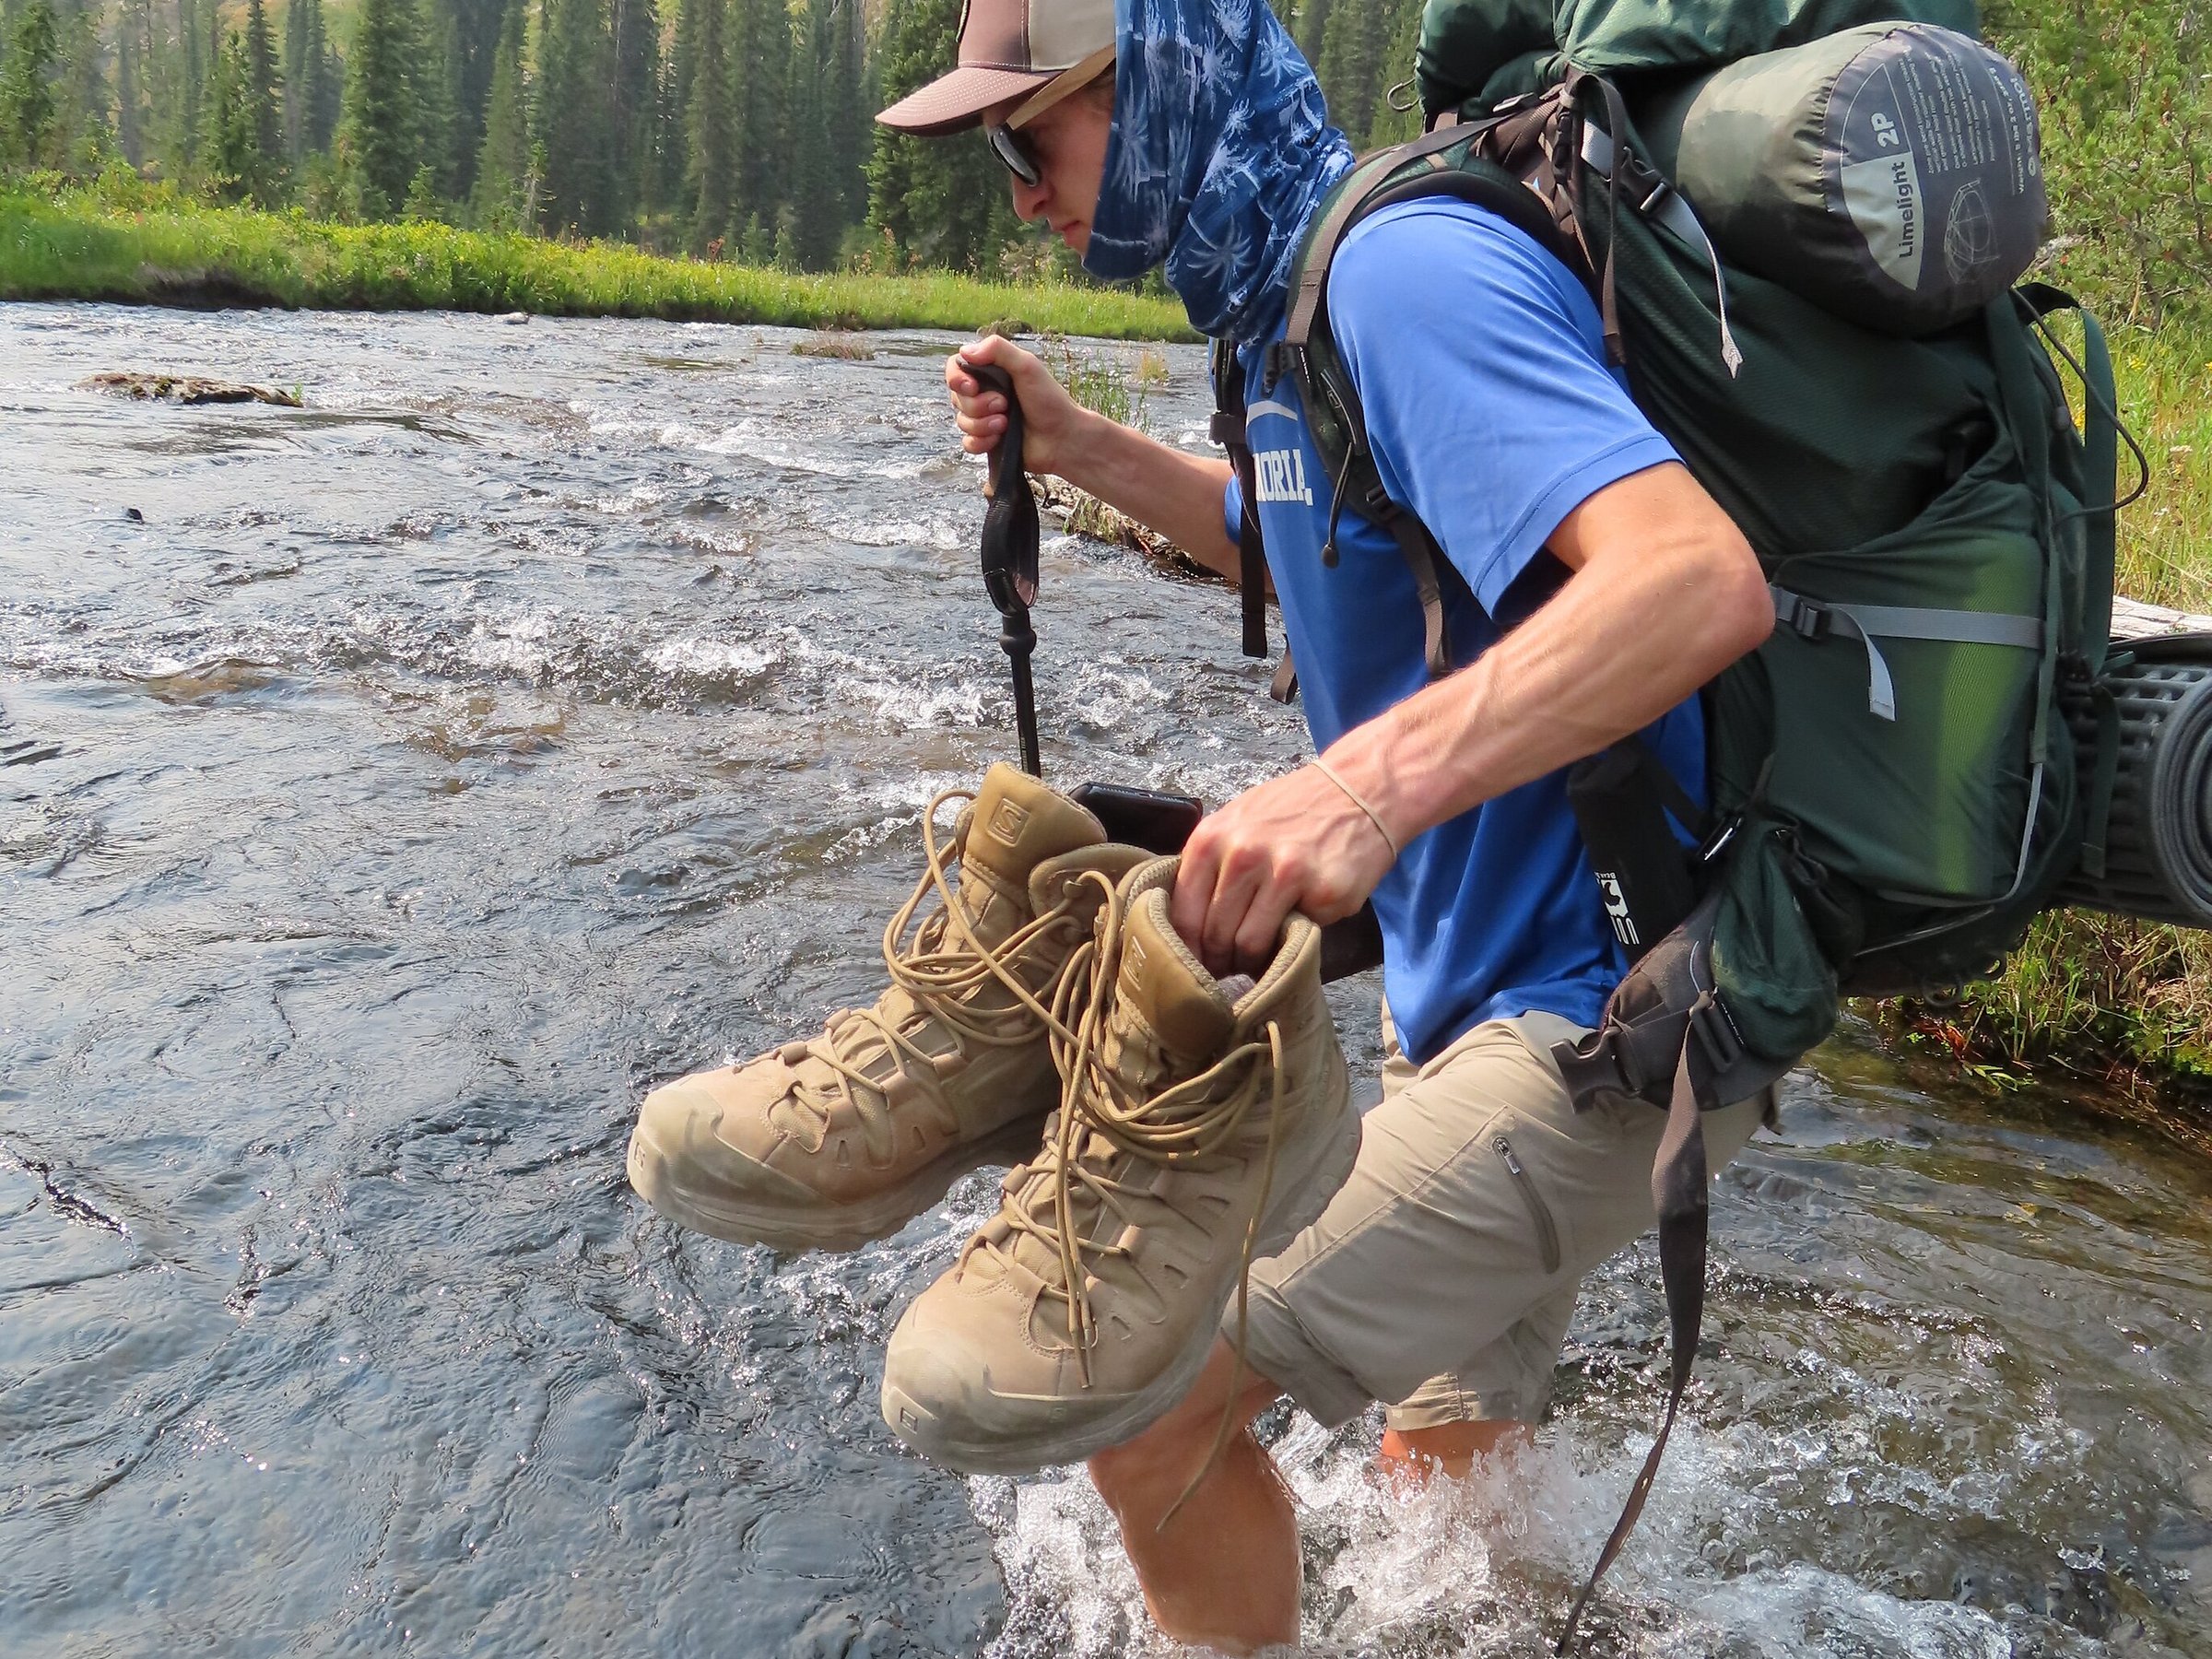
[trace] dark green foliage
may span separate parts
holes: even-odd
[[[650,200],[657,174],[654,153],[657,135],[657,88],[661,47],[661,27],[654,0],[609,0],[611,45],[614,70],[612,119],[618,199],[631,211]]]
[[[0,60],[6,161],[90,176],[115,154],[186,185],[374,218],[464,202],[475,221],[621,236],[818,269],[846,260],[1076,276],[1076,264],[1050,243],[1028,243],[1011,213],[1004,174],[971,136],[922,142],[872,129],[873,111],[947,69],[955,61],[959,0],[344,0],[347,57],[335,51],[327,0],[285,0],[278,43],[263,0],[0,0],[0,33],[29,29],[42,75],[28,76],[12,43]],[[2212,81],[2203,0],[2091,7],[2077,0],[1992,0],[1991,35],[2023,64],[2042,100],[2054,225],[2046,269],[2123,321],[2204,310],[2212,284]],[[1279,7],[1329,92],[1332,116],[1361,147],[1409,136],[1418,117],[1389,108],[1387,90],[1410,76],[1421,0],[1283,0]],[[225,21],[240,32],[246,71],[242,104],[233,100],[219,53]],[[250,147],[233,131],[241,108],[252,118]]]
[[[612,42],[603,7],[594,0],[547,0],[535,95],[536,140],[545,148],[548,220],[555,227],[594,235],[608,234],[618,227],[620,214],[612,149],[615,134],[609,93],[613,66]]]
[[[295,168],[310,155],[329,149],[341,109],[342,73],[327,38],[322,0],[287,0],[284,27],[281,109],[285,156]]]
[[[145,0],[124,0],[116,22],[116,138],[125,159],[135,168],[144,160],[143,96],[139,65],[146,41],[147,20]]]
[[[273,205],[276,183],[287,151],[275,47],[263,0],[249,0],[246,27],[241,42],[246,70],[245,91],[258,171],[253,194],[263,205]]]
[[[52,81],[59,53],[56,20],[51,0],[28,0],[9,35],[5,61],[0,63],[0,165],[36,168],[55,165],[59,120]]]
[[[391,218],[404,203],[418,167],[424,109],[417,80],[420,28],[412,0],[361,0],[346,77],[344,103],[337,140],[341,163],[360,217],[372,219]]]
[[[917,139],[877,127],[868,169],[870,229],[889,245],[900,262],[979,269],[1015,229],[1006,172],[978,138]],[[881,98],[887,105],[945,71],[955,60],[960,0],[915,0],[892,10],[880,54]]]
[[[526,229],[535,228],[525,212],[524,182],[530,168],[527,91],[524,68],[524,0],[510,0],[495,58],[486,108],[482,143],[477,157],[470,215],[479,228],[494,229]]]
[[[1384,98],[1389,88],[1412,75],[1413,43],[1418,34],[1421,0],[1338,0],[1327,8],[1325,27],[1319,31],[1321,49],[1315,65],[1326,96],[1332,120],[1344,130],[1356,147],[1363,149],[1397,135]]]
[[[678,70],[685,90],[686,127],[689,163],[686,177],[693,251],[702,253],[722,238],[730,219],[735,172],[724,34],[725,0],[684,0],[682,21],[688,32]]]
[[[472,161],[476,135],[472,128],[466,132],[461,104],[461,53],[457,17],[450,0],[416,0],[418,32],[417,46],[418,78],[421,123],[417,149],[418,165],[429,169],[429,186],[441,201],[465,192],[465,161]]]
[[[2200,0],[2133,0],[2125,6],[2090,6],[2073,0],[1998,0],[1986,13],[1989,36],[2020,64],[2039,95],[2054,244],[2046,262],[2053,277],[2092,296],[2112,320],[2155,324],[2176,310],[2202,316],[2212,295],[2212,58],[2204,37],[2212,19]]]
[[[233,32],[218,49],[203,104],[198,157],[211,189],[223,200],[236,202],[257,198],[267,182],[268,167],[258,147],[248,58],[242,40]]]

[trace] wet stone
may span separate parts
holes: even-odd
[[[250,383],[153,372],[107,371],[88,376],[76,382],[77,389],[101,392],[143,400],[159,400],[188,406],[255,402],[295,408],[303,406],[300,392]],[[125,516],[139,517],[133,509]]]

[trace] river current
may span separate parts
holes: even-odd
[[[804,1033],[878,982],[877,934],[917,872],[919,811],[1013,750],[1003,660],[974,566],[980,471],[957,454],[938,375],[954,335],[876,335],[871,361],[793,356],[794,332],[696,324],[0,307],[0,1654],[620,1653],[1066,1659],[1158,1650],[1102,1511],[1077,1473],[969,1481],[904,1453],[876,1415],[881,1340],[996,1196],[985,1172],[896,1238],[847,1257],[782,1256],[680,1233],[628,1192],[621,1156],[635,1101],[657,1080]],[[1598,1653],[1880,1659],[2212,1655],[2212,1167],[2152,1134],[2109,1126],[2056,1089],[1992,1096],[1848,1030],[1788,1084],[1780,1122],[1719,1182],[1705,1356],[1656,1497],[1604,1598]],[[1371,1478],[1373,1423],[1330,1434],[1284,1411],[1266,1425],[1300,1506],[1315,1654],[1513,1655],[1544,1652],[1656,1422],[1665,1353],[1655,1256],[1647,1243],[1597,1276],[1572,1330],[1554,1419],[1520,1465],[1404,1495]],[[1304,730],[1235,650],[1234,596],[1067,537],[1047,540],[1037,656],[1047,770],[1224,796],[1299,759]],[[108,369],[165,370],[300,386],[305,408],[143,405],[72,388]],[[1203,359],[1177,347],[1147,417],[1171,441],[1203,442]],[[1374,985],[1353,981],[1335,999],[1356,1075],[1376,1060]]]

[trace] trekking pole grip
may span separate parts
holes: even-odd
[[[993,453],[989,501],[982,538],[982,567],[986,591],[1002,618],[1001,645],[1011,666],[1018,740],[1025,770],[1041,776],[1041,756],[1030,662],[1037,640],[1029,614],[1038,590],[1041,526],[1035,498],[1030,487],[1023,461],[1023,417],[1010,373],[998,366],[973,363],[962,357],[960,366],[988,390],[997,392],[1006,399],[1006,428]]]

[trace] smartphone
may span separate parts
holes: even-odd
[[[1127,785],[1093,781],[1080,784],[1071,792],[1071,798],[1097,816],[1111,839],[1160,854],[1179,853],[1204,816],[1204,805],[1198,798]]]

